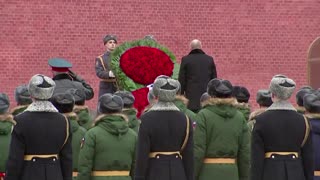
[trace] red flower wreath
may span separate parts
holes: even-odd
[[[172,76],[173,70],[174,65],[169,56],[162,51],[156,48],[151,47],[147,47],[141,46],[143,47],[134,47],[128,50],[121,56],[120,61],[120,66],[124,73],[135,82],[140,84],[147,85],[152,84],[156,77],[160,75],[165,75]]]
[[[117,81],[120,89],[124,90],[131,91],[135,97],[135,101],[134,106],[138,111],[138,118],[140,114],[148,104],[147,95],[149,90],[146,86],[153,83],[157,76],[162,75],[172,76],[174,67],[175,58],[173,54],[167,49],[156,42],[148,40],[137,40],[139,41],[127,42],[116,48],[111,55],[111,67],[117,77]]]

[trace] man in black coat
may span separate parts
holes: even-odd
[[[35,99],[32,104],[23,112],[13,118],[17,124],[13,129],[8,160],[6,168],[6,180],[72,180],[72,155],[70,123],[48,100],[52,95],[55,87],[55,83],[51,78],[37,74],[31,78],[28,88],[31,96]]]
[[[181,94],[186,96],[187,99],[189,99],[188,109],[189,109],[195,112],[199,111],[201,107],[200,104],[200,98],[202,94],[206,92],[207,85],[210,80],[217,77],[216,67],[213,58],[205,53],[201,48],[201,42],[196,39],[190,42],[191,51],[189,55],[182,57],[181,64],[179,74],[179,81],[181,85]]]
[[[115,48],[117,44],[117,37],[114,35],[106,35],[103,40],[104,45],[106,49],[105,53],[97,57],[95,61],[95,69],[97,77],[100,79],[99,88],[99,97],[106,93],[112,93],[116,92],[118,88],[117,85],[116,81],[115,76],[111,70],[110,64],[111,64],[110,54]]]
[[[272,95],[273,103],[265,112],[256,117],[256,122],[253,129],[252,136],[251,165],[251,180],[313,180],[314,167],[312,139],[310,131],[310,126],[308,120],[295,109],[288,100],[291,96],[296,86],[295,82],[283,75],[275,75],[271,81],[270,86],[270,91]]]

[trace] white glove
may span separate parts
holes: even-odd
[[[112,71],[109,71],[109,77],[114,78],[115,76]]]

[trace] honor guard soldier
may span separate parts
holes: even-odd
[[[265,89],[260,89],[262,90],[258,90],[256,97],[256,101],[259,105],[259,109],[258,109],[254,111],[250,114],[248,124],[247,122],[250,132],[251,132],[253,128],[256,121],[255,118],[262,113],[265,112],[266,109],[271,106],[273,102],[272,100],[270,91]]]
[[[77,180],[89,180],[93,179],[110,180],[131,180],[133,175],[135,156],[137,137],[136,133],[128,127],[128,120],[126,116],[121,113],[123,106],[123,102],[121,97],[107,93],[101,96],[98,101],[98,110],[100,114],[95,120],[95,126],[89,130],[87,132],[83,141],[82,147],[80,151],[79,162],[78,168],[79,172]]]
[[[296,86],[295,82],[291,79],[283,75],[275,75],[270,82],[270,91],[272,95],[273,103],[265,112],[256,117],[256,122],[252,132],[251,161],[251,180],[312,180],[314,171],[314,163],[312,142],[312,138],[310,132],[310,126],[308,121],[302,114],[298,113],[289,100]]]
[[[212,97],[203,103],[204,106],[197,115],[197,124],[195,129],[194,142],[195,164],[195,180],[206,180],[214,177],[220,180],[247,180],[249,176],[249,159],[250,155],[249,138],[247,123],[241,112],[237,110],[237,103],[233,96],[232,97],[233,88],[232,84],[227,80],[219,79],[212,79],[207,86],[207,92]]]
[[[90,115],[89,111],[89,107],[85,105],[85,94],[83,90],[75,89],[69,89],[69,90],[65,92],[72,94],[75,100],[75,105],[73,111],[74,112],[77,114],[78,118],[78,120],[77,120],[80,126],[81,126],[87,130],[93,127],[93,121],[91,116]]]
[[[11,134],[13,127],[16,123],[13,119],[13,116],[8,113],[8,110],[10,105],[9,98],[6,94],[2,93],[0,93],[0,148],[1,152],[0,159],[0,180],[3,180],[5,171],[5,165],[8,157],[10,140],[11,140]]]
[[[72,71],[69,69],[72,68],[72,64],[66,60],[65,59],[57,58],[53,58],[48,61],[48,63],[51,67],[52,68],[53,78],[52,78],[55,82],[56,83],[56,87],[53,94],[66,92],[69,89],[80,89],[84,91],[86,96],[86,100],[91,100],[94,96],[94,92],[90,85],[83,79]]]
[[[23,112],[18,115],[14,118],[17,123],[14,127],[12,135],[8,160],[6,170],[6,180],[72,180],[72,159],[71,134],[69,122],[66,117],[59,113],[57,109],[48,100],[52,96],[55,86],[54,80],[44,75],[37,74],[32,77],[29,83],[28,89],[32,98],[34,99],[33,103]]]
[[[141,122],[138,137],[137,157],[135,175],[135,180],[152,180],[156,179],[167,180],[171,179],[184,180],[193,180],[193,138],[192,123],[187,116],[178,109],[173,102],[180,86],[179,82],[166,76],[160,76],[155,79],[152,91],[158,100],[148,111],[141,116]]]
[[[237,107],[238,109],[244,116],[247,121],[249,120],[249,115],[250,117],[251,110],[250,106],[248,102],[249,102],[250,94],[247,88],[246,87],[238,86],[234,86],[233,89],[233,95],[236,99],[238,103],[237,102]]]
[[[79,125],[77,121],[78,119],[77,115],[73,112],[74,105],[75,101],[75,99],[72,94],[68,93],[58,93],[60,94],[55,94],[51,99],[52,104],[57,108],[59,112],[65,115],[68,119],[70,123],[70,127],[72,132],[72,149],[73,169],[73,176],[74,180],[77,176],[78,172],[78,163],[80,148],[80,146],[86,132],[86,129],[85,129]]]
[[[134,130],[137,134],[140,125],[140,121],[137,117],[137,111],[133,106],[135,99],[131,92],[125,91],[118,91],[113,94],[121,97],[123,101],[124,105],[122,112],[124,114],[129,118],[129,122],[128,123],[130,128]]]
[[[15,101],[17,102],[17,106],[11,110],[12,115],[14,115],[14,116],[22,112],[32,103],[32,99],[28,90],[27,85],[21,85],[16,88],[14,93],[15,97]]]
[[[100,78],[99,91],[99,97],[106,93],[112,93],[116,92],[118,88],[117,85],[116,81],[115,76],[112,71],[110,66],[111,62],[110,54],[115,48],[117,44],[117,37],[114,35],[106,35],[103,39],[104,46],[106,47],[106,52],[103,54],[97,57],[95,61],[95,69],[97,77]]]

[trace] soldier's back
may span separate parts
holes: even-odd
[[[17,122],[16,128],[17,132],[23,135],[26,145],[25,154],[58,154],[63,145],[66,138],[67,129],[67,125],[65,117],[59,113],[55,112],[24,112],[15,117],[15,119]]]

